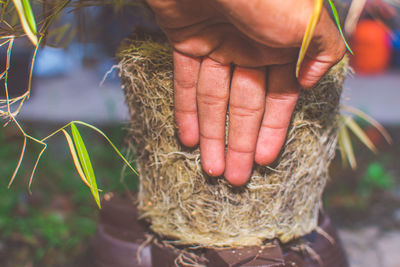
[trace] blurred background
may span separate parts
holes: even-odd
[[[354,56],[350,56],[352,69],[345,83],[342,103],[363,111],[381,123],[391,135],[393,142],[390,146],[376,129],[361,119],[356,119],[379,150],[377,155],[370,151],[356,137],[352,137],[358,168],[354,170],[343,165],[339,152],[331,166],[331,178],[324,196],[325,209],[331,216],[338,227],[352,266],[374,266],[400,267],[400,181],[400,31],[399,2],[394,0],[356,1],[351,4],[362,6],[364,11],[343,22]],[[119,63],[115,55],[121,42],[132,32],[134,25],[141,25],[153,30],[157,29],[150,14],[134,5],[118,8],[106,6],[67,9],[53,26],[56,30],[46,41],[46,46],[39,49],[34,70],[31,98],[26,102],[17,118],[27,132],[36,137],[43,137],[72,120],[79,120],[90,123],[102,129],[123,152],[125,132],[129,117],[117,70],[114,66]],[[39,165],[29,195],[27,186],[34,161],[41,149],[40,145],[29,142],[22,166],[11,189],[6,188],[17,164],[24,137],[11,122],[7,127],[0,127],[0,266],[10,267],[53,266],[75,266],[85,252],[88,243],[95,230],[98,211],[88,188],[84,186],[75,170],[65,139],[61,136],[56,136],[49,140],[49,146]],[[137,177],[121,172],[123,164],[101,137],[89,131],[81,130],[92,160],[99,186],[106,192],[118,192],[122,194],[127,190],[137,190]],[[27,87],[30,62],[33,52],[32,46],[22,37],[13,46],[8,86],[12,95],[17,96],[23,93]],[[345,18],[351,8],[349,2],[341,1],[336,4],[342,6],[341,18]],[[1,46],[0,51],[0,67],[4,70],[7,47]],[[0,85],[0,97],[4,99],[4,85]]]

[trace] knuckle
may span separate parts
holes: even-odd
[[[192,80],[194,79],[175,78],[175,87],[180,89],[187,90],[195,89],[197,85],[196,81]]]
[[[240,154],[250,154],[254,153],[254,149],[251,147],[240,146],[237,144],[229,144],[228,146],[228,150],[230,150],[232,152]]]
[[[204,133],[204,131],[201,131],[200,134],[201,137],[208,140],[220,141],[224,141],[224,136],[220,136],[215,134],[213,135],[210,133]]]
[[[263,112],[263,106],[248,107],[244,106],[234,105],[231,104],[229,108],[229,113],[231,116],[244,117],[250,117],[259,116],[259,114]]]
[[[225,105],[226,101],[227,103],[228,95],[223,94],[223,95],[210,94],[206,94],[198,93],[197,98],[200,105],[217,106]]]
[[[269,98],[267,99],[278,102],[290,103],[297,100],[298,96],[298,94],[296,93],[269,93],[267,97]]]

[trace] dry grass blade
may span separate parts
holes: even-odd
[[[76,147],[79,159],[84,172],[88,182],[91,186],[90,189],[98,207],[101,208],[99,193],[97,189],[97,185],[96,180],[90,158],[85,145],[79,132],[77,128],[74,123],[71,123],[71,129],[74,143]]]
[[[356,169],[357,165],[350,137],[344,121],[342,119],[339,123],[339,140],[343,148],[344,154],[348,161],[352,169]]]
[[[8,185],[8,188],[10,188],[13,182],[20,167],[23,159],[26,147],[27,142],[27,138],[25,137],[24,136],[24,141],[22,149],[18,163],[16,169],[15,169],[13,174]]]
[[[377,153],[377,150],[375,146],[368,136],[365,133],[360,127],[351,117],[346,115],[342,115],[343,117],[344,122],[348,127],[357,137],[360,141],[366,145],[369,149],[375,153]]]
[[[296,77],[298,77],[299,73],[300,67],[303,61],[310,43],[316,26],[318,22],[321,12],[323,4],[323,0],[315,0],[315,3],[313,12],[311,17],[308,23],[304,37],[302,42],[296,67]]]
[[[354,32],[356,28],[357,22],[358,22],[364,8],[367,1],[365,0],[352,0],[351,3],[350,7],[347,14],[344,25],[344,29],[347,36],[351,36]]]
[[[29,193],[31,193],[31,187],[34,175],[39,162],[41,158],[47,147],[47,144],[43,143],[44,142],[36,141],[42,144],[43,145],[44,145],[43,149],[41,151],[38,156],[36,161],[32,172],[30,178],[28,186]]]
[[[342,105],[341,108],[343,110],[358,116],[376,128],[382,135],[389,144],[391,144],[393,143],[392,139],[389,134],[381,124],[371,117],[365,113],[358,109],[350,106],[344,105]]]

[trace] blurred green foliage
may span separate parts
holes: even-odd
[[[377,161],[372,161],[368,166],[363,176],[359,183],[359,187],[358,189],[361,195],[365,197],[369,197],[373,192],[375,190],[390,190],[394,183],[394,178],[387,171],[382,163]]]
[[[12,133],[7,135],[3,127],[0,131],[0,245],[0,266],[26,266],[21,262],[28,261],[32,261],[33,266],[76,266],[71,262],[84,252],[90,238],[96,229],[97,209],[88,187],[84,185],[76,171],[66,148],[67,144],[63,139],[55,140],[56,145],[45,153],[38,167],[38,172],[32,185],[32,195],[29,195],[27,185],[30,173],[37,151],[40,147],[28,146],[22,167],[12,187],[8,190],[7,185],[18,160],[18,154],[21,140]],[[126,190],[135,190],[137,186],[137,179],[130,174],[125,180],[125,184],[120,183],[120,175],[123,164],[101,137],[97,138],[88,131],[82,131],[82,135],[86,135],[87,146],[92,156],[94,169],[98,178],[98,184],[105,192],[116,191],[122,193]],[[119,125],[106,130],[118,147],[122,146],[125,134]],[[20,259],[22,251],[24,251],[24,261]]]

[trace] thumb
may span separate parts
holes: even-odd
[[[305,89],[309,89],[316,85],[319,81],[331,67],[340,61],[343,57],[346,51],[345,44],[337,28],[325,10],[323,10],[318,24],[313,37],[299,70],[298,79],[299,84]]]
[[[309,58],[304,58],[303,62],[300,68],[298,77],[298,81],[302,88],[306,89],[310,89],[315,86],[324,75],[334,64],[338,62],[341,58],[336,62],[319,61],[315,59]]]

